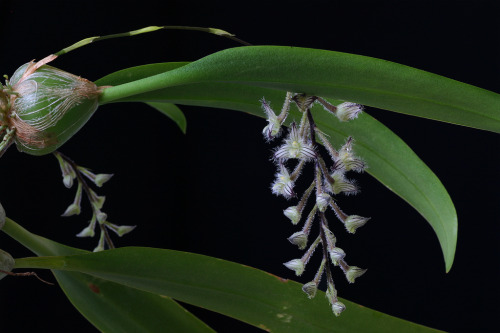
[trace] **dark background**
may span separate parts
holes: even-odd
[[[121,239],[114,238],[117,246],[136,245],[176,249],[206,254],[250,265],[289,279],[295,276],[281,264],[300,254],[285,238],[297,230],[280,213],[289,203],[269,193],[274,171],[269,150],[260,133],[266,121],[237,112],[183,106],[189,125],[185,136],[167,118],[142,104],[115,104],[102,107],[82,130],[60,150],[84,166],[116,176],[98,192],[108,197],[104,209],[113,223],[138,225],[137,230]],[[12,74],[17,67],[32,59],[39,59],[85,37],[122,32],[150,25],[185,25],[215,27],[227,30],[254,44],[292,45],[349,52],[395,61],[499,92],[498,1],[307,1],[268,2],[264,1],[163,1],[143,0],[129,4],[110,1],[48,1],[29,4],[25,1],[0,0],[1,74]],[[497,134],[411,117],[368,107],[367,112],[384,123],[405,140],[442,181],[454,201],[459,219],[459,233],[455,264],[447,275],[437,239],[427,222],[406,203],[366,174],[356,177],[363,190],[359,196],[342,198],[340,202],[345,211],[373,217],[354,237],[336,228],[340,244],[348,254],[349,262],[370,270],[353,285],[348,285],[339,273],[335,277],[340,296],[386,313],[440,329],[455,332],[493,332],[497,330],[500,251],[498,152],[500,141]],[[92,249],[98,240],[74,238],[90,218],[89,206],[78,217],[60,218],[75,193],[63,186],[57,161],[53,156],[34,157],[19,153],[12,147],[0,160],[1,188],[0,199],[9,216],[33,232],[73,246]],[[91,45],[60,58],[52,65],[93,80],[122,68],[153,62],[194,60],[224,48],[238,46],[234,42],[198,32],[162,31],[132,38],[106,41]],[[1,332],[92,332],[96,330],[73,308],[58,287],[47,286],[32,278],[5,278],[0,283]],[[255,332],[259,330],[207,311],[193,310],[220,332]],[[0,247],[18,258],[31,253],[4,235],[0,235]],[[307,282],[314,275],[312,268],[298,281]],[[55,279],[43,270],[39,274],[48,281]]]

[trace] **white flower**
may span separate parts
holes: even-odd
[[[362,275],[367,271],[366,269],[362,269],[358,267],[354,266],[350,266],[346,272],[345,273],[347,279],[349,283],[354,283],[356,278],[360,277]]]
[[[292,244],[297,245],[300,250],[302,250],[306,247],[308,239],[306,234],[304,232],[300,231],[301,232],[297,232],[291,235],[288,239]]]
[[[310,282],[303,285],[302,289],[307,295],[309,299],[311,299],[315,297],[318,288],[316,282],[312,281]]]
[[[276,150],[274,154],[274,158],[280,161],[284,161],[290,159],[296,159],[308,161],[316,158],[316,153],[313,146],[310,142],[306,142],[306,138],[301,137],[295,123],[292,123],[290,128],[288,137],[285,139],[285,143]]]
[[[136,226],[124,225],[120,226],[107,222],[105,222],[106,227],[110,229],[116,233],[119,237],[121,237],[126,234],[130,232],[136,228]]]
[[[281,129],[281,124],[277,116],[268,103],[265,99],[261,100],[263,111],[266,113],[268,124],[263,130],[263,134],[267,141],[269,141],[280,135]]]
[[[358,190],[357,186],[355,185],[354,181],[346,179],[342,170],[335,170],[331,175],[334,181],[333,185],[327,182],[325,188],[330,192],[336,195],[342,192],[347,195],[351,195],[357,194]]]
[[[337,104],[337,108],[336,115],[339,120],[343,122],[355,119],[363,110],[363,109],[362,105],[350,102],[345,102],[338,105]]]
[[[287,267],[287,268],[292,270],[295,271],[296,275],[299,276],[304,272],[305,266],[304,262],[300,259],[294,259],[290,261],[283,264]]]
[[[290,207],[289,207],[283,211],[284,215],[290,219],[292,223],[292,224],[296,225],[300,220],[301,218],[301,214],[297,207],[298,206],[292,206]]]
[[[346,218],[344,222],[346,228],[348,232],[354,234],[357,229],[358,228],[366,224],[370,219],[370,218],[363,217],[356,215],[351,215]]]
[[[279,196],[280,194],[286,198],[292,198],[295,194],[293,190],[294,183],[291,179],[288,171],[284,165],[280,165],[280,170],[275,175],[276,178],[272,185],[271,184],[272,193]]]
[[[328,207],[329,201],[330,203],[331,198],[329,194],[323,192],[316,196],[316,203],[318,208],[320,212],[325,212]]]
[[[114,175],[112,174],[95,174],[86,168],[82,167],[78,167],[78,170],[90,180],[99,187],[102,187],[104,183],[108,181]]]
[[[364,161],[354,155],[352,148],[354,140],[350,136],[346,142],[341,148],[336,159],[336,167],[343,170],[348,171],[352,170],[358,172],[363,172],[366,167],[366,165]]]
[[[344,258],[346,254],[345,253],[341,248],[335,247],[333,249],[329,250],[330,257],[334,265],[337,266],[339,265],[339,261],[343,259]]]
[[[336,316],[338,317],[344,311],[346,307],[345,306],[342,302],[338,301],[332,304],[332,310],[335,315]]]
[[[66,211],[61,216],[66,217],[74,215],[79,215],[81,211],[81,207],[82,189],[82,183],[80,182],[79,181],[77,190],[74,201],[71,205],[67,207]]]

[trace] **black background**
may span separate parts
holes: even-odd
[[[78,162],[97,171],[116,174],[99,192],[107,197],[104,209],[113,223],[138,225],[133,233],[115,241],[118,246],[135,245],[176,249],[206,254],[254,266],[286,278],[295,278],[282,264],[300,254],[285,238],[296,230],[280,213],[289,203],[269,193],[274,171],[268,146],[261,137],[264,120],[236,112],[183,106],[189,125],[185,136],[167,118],[142,104],[115,104],[102,107],[82,130],[60,150]],[[122,32],[150,25],[185,25],[218,27],[254,44],[292,45],[349,52],[395,61],[499,92],[498,1],[293,1],[270,3],[260,0],[243,2],[142,0],[138,2],[90,1],[55,1],[35,2],[1,0],[0,35],[1,73],[12,75],[16,68],[32,59],[39,59],[85,37]],[[500,142],[497,134],[411,117],[368,107],[367,112],[384,123],[405,140],[443,182],[456,206],[459,219],[459,235],[455,264],[447,275],[437,239],[427,222],[406,203],[366,174],[356,177],[363,190],[360,195],[340,200],[345,211],[373,217],[354,237],[338,229],[339,244],[346,250],[350,263],[369,269],[368,273],[351,286],[337,273],[336,281],[340,296],[386,313],[440,329],[455,332],[493,332],[497,326],[500,262],[498,150]],[[10,149],[0,160],[1,187],[0,200],[10,217],[35,233],[69,245],[92,250],[98,240],[74,238],[90,217],[89,206],[78,217],[60,218],[75,193],[63,186],[57,161],[52,156],[34,157]],[[52,65],[93,80],[119,69],[152,62],[195,60],[216,51],[237,45],[233,42],[199,32],[163,31],[141,36],[97,43],[61,57]],[[0,332],[92,332],[96,330],[73,308],[58,287],[47,286],[32,278],[5,278],[0,283]],[[193,310],[220,332],[254,332],[259,330],[205,310]],[[31,253],[7,237],[0,234],[0,247],[18,258]],[[298,281],[307,282],[314,273],[311,269]],[[55,280],[48,272],[38,272],[44,279]]]

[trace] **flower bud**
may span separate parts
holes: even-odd
[[[356,215],[351,215],[346,218],[344,222],[346,228],[348,232],[354,234],[357,229],[358,228],[366,224],[370,219],[370,218],[363,217]]]
[[[0,270],[4,271],[9,272],[14,268],[15,261],[12,256],[8,253],[2,250],[0,250]],[[0,272],[0,279],[1,279],[6,276],[6,274]]]
[[[292,244],[297,245],[300,250],[302,250],[307,246],[307,242],[308,240],[307,236],[304,232],[300,231],[301,232],[297,232],[290,236],[288,239]]]
[[[117,234],[120,237],[130,232],[136,228],[136,226],[124,225],[120,226],[113,224],[109,222],[105,222],[106,227],[107,227]]]
[[[358,267],[354,266],[350,266],[345,273],[347,279],[349,283],[354,283],[356,278],[357,278],[364,274],[367,270],[368,269],[362,269]]]
[[[310,282],[303,285],[302,289],[307,295],[309,299],[311,299],[315,297],[318,288],[316,282],[312,281]]]
[[[292,223],[292,224],[296,225],[300,220],[301,216],[301,214],[296,206],[291,206],[284,210],[284,215],[290,219]]]
[[[80,205],[74,203],[69,206],[68,206],[66,210],[61,216],[66,217],[72,216],[75,215],[79,215],[81,211]]]
[[[320,212],[325,212],[328,207],[331,197],[326,193],[320,193],[320,194],[316,196],[316,203]]]
[[[82,238],[85,237],[92,237],[95,235],[95,231],[94,230],[95,226],[91,225],[90,225],[85,228],[79,233],[75,236],[78,237]]]
[[[107,218],[107,214],[103,212],[99,211],[96,214],[97,221],[100,223],[102,223],[106,222]]]
[[[337,266],[339,265],[339,261],[343,259],[344,258],[346,254],[345,253],[341,248],[335,247],[331,250],[329,250],[330,257],[334,265]]]
[[[290,261],[283,264],[289,269],[295,271],[296,275],[299,276],[304,272],[305,266],[304,262],[300,259],[294,259]]]
[[[7,88],[0,91],[0,99],[3,106],[2,111],[1,124],[11,129],[15,129],[14,140],[19,150],[34,155],[44,155],[52,152],[62,145],[76,133],[88,120],[97,108],[100,89],[93,83],[87,80],[45,64],[53,60],[56,56],[50,56],[37,63],[32,61],[18,68],[9,82],[5,84]]]
[[[342,302],[336,301],[338,302],[333,303],[332,306],[332,310],[335,315],[336,316],[338,317],[344,311],[346,307],[345,306]]]
[[[94,183],[99,187],[102,187],[104,183],[108,181],[114,175],[112,174],[97,174],[95,177]]]

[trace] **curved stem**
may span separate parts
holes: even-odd
[[[187,30],[204,32],[228,38],[244,45],[252,45],[236,37],[232,34],[223,30],[214,28],[195,27],[185,26],[150,26],[144,28],[123,33],[112,34],[103,36],[98,36],[86,38],[78,42],[55,53],[53,53],[57,56],[59,56],[94,42],[103,40],[116,38],[133,36],[141,34],[155,31],[163,29],[166,30]]]

